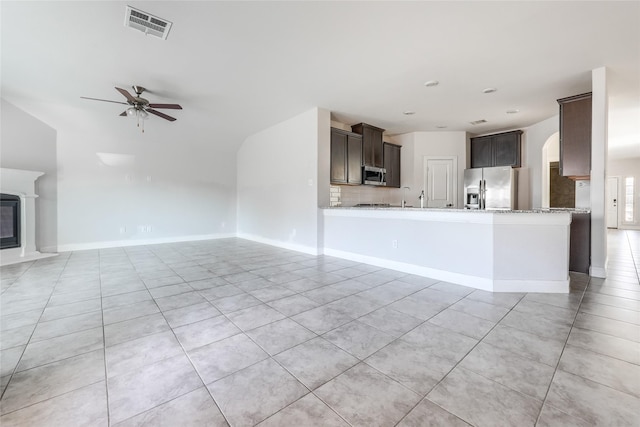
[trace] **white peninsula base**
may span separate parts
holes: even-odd
[[[346,208],[324,208],[324,254],[370,264],[493,292],[528,292],[569,293],[569,239],[571,216],[570,212],[542,211],[476,211],[449,209],[384,208],[380,209]]]

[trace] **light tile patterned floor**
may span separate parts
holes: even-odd
[[[0,336],[1,426],[142,426],[224,426],[415,426],[640,425],[640,232],[609,232],[609,278],[601,280],[573,273],[571,294],[495,294],[335,258],[310,256],[237,239],[75,252],[44,260],[2,268]]]

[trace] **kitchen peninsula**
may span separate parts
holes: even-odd
[[[443,209],[335,207],[322,209],[324,220],[324,254],[388,268],[493,292],[532,292],[569,293],[569,256],[571,212],[559,210],[542,210],[512,211]]]

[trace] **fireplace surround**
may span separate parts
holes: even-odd
[[[20,234],[21,224],[20,220],[21,206],[21,202],[19,197],[14,195],[1,193],[0,196],[0,249],[15,248],[21,245],[20,238],[21,232]]]
[[[3,244],[0,253],[0,265],[6,265],[45,258],[58,255],[54,253],[40,253],[36,247],[36,215],[35,200],[38,196],[35,192],[35,182],[45,172],[4,168],[0,168],[0,193],[2,193],[2,222],[6,219],[7,224],[3,224],[2,233]],[[9,232],[7,227],[9,221],[16,221],[17,232]],[[4,241],[7,237],[7,245],[5,248]]]

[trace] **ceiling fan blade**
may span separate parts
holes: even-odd
[[[128,105],[128,103],[119,101],[115,101],[102,99],[87,97],[83,97],[81,96],[80,98],[84,99],[100,101],[106,102],[115,103],[121,104]]]
[[[176,120],[176,118],[170,116],[158,111],[154,110],[151,108],[146,108],[145,112],[146,111],[157,116],[165,119],[172,122]]]
[[[126,110],[120,114],[118,115],[121,116],[125,117],[127,116],[127,112]]]
[[[127,100],[130,104],[136,103],[135,102],[135,98],[126,90],[121,88],[115,87],[115,89],[121,93]]]
[[[169,109],[182,109],[182,107],[180,105],[176,104],[158,104],[155,103],[147,105],[152,108]]]

